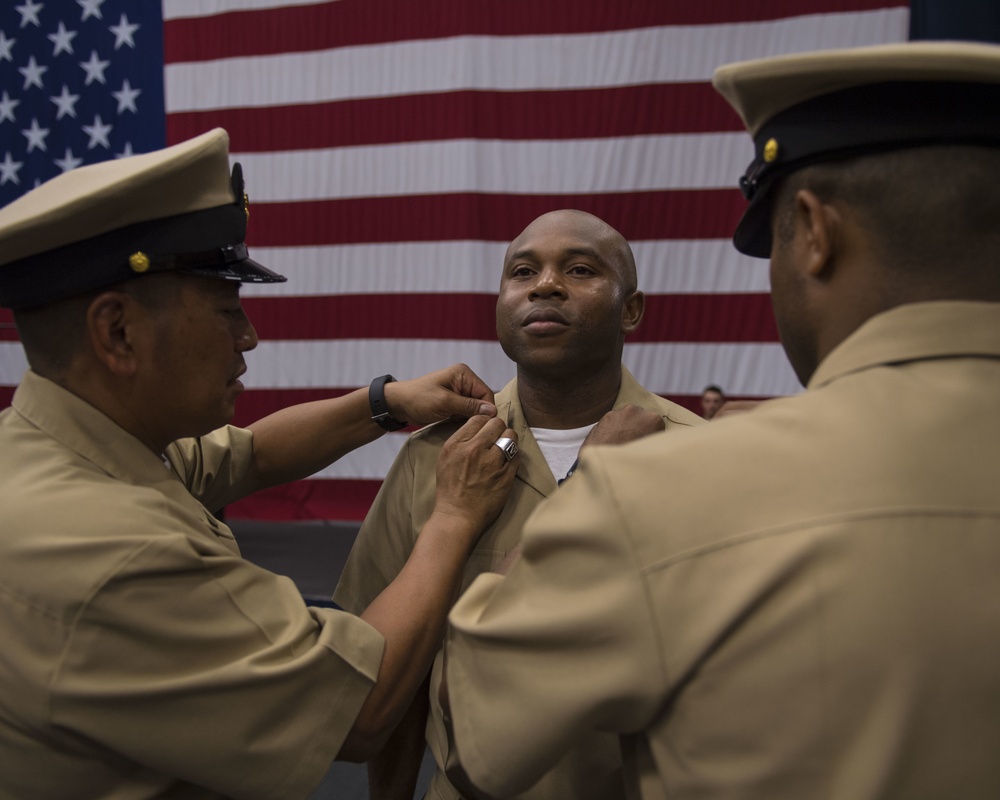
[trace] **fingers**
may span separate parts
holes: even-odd
[[[423,425],[446,419],[466,419],[476,415],[496,416],[497,411],[492,392],[481,379],[464,364],[459,364],[414,379],[387,384],[385,388],[385,399],[391,413],[397,419],[404,419],[412,424]]]
[[[453,384],[458,392],[473,399],[482,401],[495,407],[495,398],[493,392],[482,379],[465,364],[459,363],[450,368],[457,374],[457,382]],[[487,413],[481,411],[477,413]]]
[[[475,442],[484,448],[490,446],[508,430],[503,420],[496,417],[491,417],[483,415],[476,415],[469,418],[451,437],[456,443],[465,442]],[[510,431],[513,435],[516,441],[516,434]]]

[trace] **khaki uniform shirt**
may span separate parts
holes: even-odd
[[[344,608],[359,614],[396,576],[408,559],[416,538],[434,507],[436,459],[441,446],[459,426],[447,422],[426,428],[412,435],[397,457],[360,530],[333,599]],[[465,567],[463,590],[477,576],[494,568],[518,542],[523,525],[542,500],[555,491],[557,484],[525,420],[518,398],[516,378],[496,395],[498,413],[518,435],[521,458],[511,495],[496,521],[483,533]],[[623,796],[620,753],[615,736],[595,732],[583,738],[532,790],[516,795],[525,800],[609,800]],[[615,408],[633,404],[661,413],[669,431],[704,422],[699,416],[642,388],[625,368]],[[428,743],[439,767],[430,784],[428,798],[452,800],[460,796],[441,771],[453,756],[448,745],[436,692],[440,658],[435,665],[431,694],[431,713],[428,725]]]
[[[384,641],[371,627],[352,615],[306,607],[292,582],[242,560],[230,530],[207,511],[239,497],[252,452],[251,432],[231,428],[169,447],[172,468],[95,408],[47,380],[29,372],[0,418],[0,779],[0,799],[65,800],[169,798],[304,798],[319,783],[342,744],[377,675]]]
[[[476,785],[501,797],[529,785],[589,730],[620,733],[631,798],[862,799],[1000,798],[1000,304],[941,302],[903,306],[872,318],[827,356],[802,395],[769,402],[753,410],[674,437],[653,436],[620,448],[594,448],[560,492],[541,508],[524,531],[521,562],[506,576],[481,576],[452,610],[446,652],[454,736],[461,761]]]

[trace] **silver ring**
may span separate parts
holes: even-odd
[[[507,437],[501,437],[493,444],[501,449],[507,462],[509,462],[518,454],[518,448],[515,441]]]

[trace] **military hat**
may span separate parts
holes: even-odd
[[[287,279],[249,259],[245,239],[248,211],[240,164],[229,167],[229,136],[223,129],[216,129],[185,142],[153,152],[81,167],[52,179],[0,209],[0,305],[16,310],[35,307],[144,275],[171,270],[213,278],[247,282],[279,282]]]
[[[809,164],[911,147],[941,144],[966,144],[1000,147],[1000,46],[967,42],[922,41],[851,49],[812,52],[730,64],[716,69],[712,83],[740,115],[754,140],[755,157],[740,181],[741,191],[750,202],[732,238],[737,249],[749,255],[769,258],[771,246],[771,207],[777,180]]]

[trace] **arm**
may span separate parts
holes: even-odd
[[[472,786],[490,796],[509,796],[527,790],[590,731],[639,731],[657,707],[664,678],[643,579],[607,471],[595,467],[597,460],[585,456],[580,470],[571,481],[537,509],[524,531],[521,558],[506,575],[480,574],[451,611],[445,651],[446,680],[442,682],[438,694],[461,765],[450,766],[447,775],[455,786]]]
[[[368,388],[363,388],[341,397],[301,404],[280,410],[250,425],[254,449],[249,478],[249,492],[309,476],[357,448],[380,437],[386,432],[372,420],[368,399]],[[386,403],[394,418],[421,425],[453,417],[469,417],[479,414],[492,416],[496,413],[492,391],[465,365],[459,364],[415,379],[388,383],[385,388]]]
[[[478,535],[497,516],[510,491],[519,459],[508,462],[494,443],[501,435],[516,436],[497,418],[474,417],[449,439],[438,458],[435,508],[423,527],[406,564],[390,585],[360,615],[385,638],[385,649],[376,684],[370,692],[337,758],[348,760],[366,760],[379,751],[404,714],[426,675],[443,636],[445,617],[460,588],[464,563]]]
[[[407,712],[380,752],[368,762],[368,779],[370,800],[412,800],[415,790],[424,752],[426,748],[425,731],[429,707],[429,676],[417,692]]]

